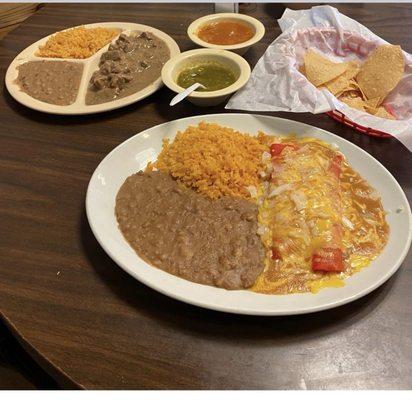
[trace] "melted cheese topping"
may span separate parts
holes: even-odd
[[[262,157],[266,162],[266,170],[261,174],[271,178],[257,191],[261,194],[258,200],[260,233],[267,252],[264,271],[251,289],[259,293],[282,294],[304,292],[316,292],[325,287],[343,287],[345,278],[359,271],[377,257],[387,243],[389,230],[381,202],[374,189],[355,171],[350,167],[344,157],[337,175],[331,172],[331,164],[335,158],[343,156],[325,142],[310,138],[297,139],[292,137],[284,138],[260,135],[261,142],[268,145],[275,142],[293,144],[294,147],[285,147],[280,157]],[[317,249],[330,246],[342,249],[344,268],[343,272],[321,272],[312,270],[312,256]],[[275,246],[276,258],[272,259],[272,250]]]

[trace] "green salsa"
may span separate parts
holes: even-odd
[[[195,83],[200,83],[206,87],[206,89],[198,88],[199,91],[216,91],[228,87],[236,81],[235,73],[227,67],[219,63],[213,62],[207,62],[190,66],[182,71],[180,73],[177,80],[177,84],[185,89]]]

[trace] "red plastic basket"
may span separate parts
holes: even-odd
[[[352,121],[348,118],[341,112],[337,110],[333,110],[326,113],[328,115],[332,118],[339,122],[356,130],[364,134],[375,137],[386,138],[392,137],[392,136],[386,133],[373,129],[369,127],[365,127],[356,123]]]

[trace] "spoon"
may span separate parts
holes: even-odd
[[[171,100],[170,105],[170,106],[174,106],[185,98],[198,88],[200,87],[204,89],[205,89],[205,86],[199,83],[194,83],[194,84],[185,89],[183,92],[179,93]]]

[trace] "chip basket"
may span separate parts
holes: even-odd
[[[341,112],[337,110],[333,110],[326,113],[328,115],[332,118],[339,122],[356,130],[367,135],[375,137],[386,138],[392,137],[391,135],[369,127],[365,127],[354,122],[348,118]]]

